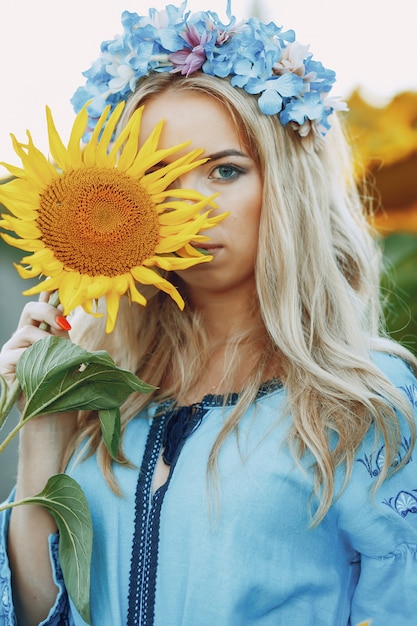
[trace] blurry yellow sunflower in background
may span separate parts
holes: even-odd
[[[84,148],[81,142],[88,120],[85,107],[76,117],[67,147],[63,143],[56,129],[51,113],[47,107],[47,123],[52,163],[34,145],[29,131],[27,144],[20,143],[12,135],[14,148],[22,163],[22,168],[3,163],[14,178],[0,187],[0,200],[11,213],[1,215],[0,227],[15,234],[0,233],[6,243],[32,254],[22,258],[16,269],[22,278],[44,277],[43,281],[22,293],[32,295],[45,291],[57,291],[66,316],[79,305],[94,316],[97,300],[105,295],[107,313],[106,332],[113,331],[121,297],[126,294],[134,302],[146,306],[146,300],[135,284],[152,285],[169,294],[181,309],[185,303],[174,285],[160,275],[159,270],[180,270],[213,259],[190,245],[209,239],[199,233],[217,224],[225,215],[209,217],[214,197],[206,197],[196,191],[170,188],[177,178],[207,160],[199,159],[204,151],[194,150],[161,167],[156,166],[186,147],[186,143],[162,150],[157,147],[164,122],[158,124],[139,150],[138,145],[143,107],[136,110],[114,142],[112,138],[124,107],[122,102],[106,121],[109,109],[103,112],[90,140]]]

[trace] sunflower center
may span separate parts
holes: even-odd
[[[67,268],[92,276],[104,275],[111,277],[126,273],[153,255],[159,239],[159,222],[155,204],[146,189],[137,181],[117,169],[92,167],[80,169],[64,174],[49,185],[41,196],[37,222],[42,234],[43,242]]]

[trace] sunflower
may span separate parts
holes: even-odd
[[[21,161],[22,168],[4,164],[14,179],[0,187],[0,200],[11,214],[1,215],[0,226],[14,234],[0,233],[6,243],[29,253],[15,267],[22,278],[44,277],[41,283],[25,291],[23,295],[33,295],[44,291],[57,291],[65,316],[79,306],[97,316],[97,300],[106,297],[106,333],[114,329],[121,297],[126,294],[134,302],[145,305],[147,301],[136,285],[152,285],[168,294],[182,310],[185,303],[174,285],[161,275],[161,270],[180,270],[212,260],[192,245],[209,239],[200,232],[216,225],[225,215],[209,217],[214,197],[207,197],[193,190],[172,188],[174,181],[180,176],[205,162],[201,157],[203,150],[193,150],[165,165],[167,159],[187,147],[188,142],[166,149],[157,149],[164,121],[159,122],[140,149],[138,145],[143,107],[136,110],[116,139],[111,141],[124,107],[122,101],[108,119],[109,107],[102,114],[89,142],[83,147],[81,142],[88,120],[86,106],[77,115],[66,147],[58,134],[49,107],[46,111],[51,162],[36,148],[28,131],[28,144],[19,143],[12,134],[14,148]]]

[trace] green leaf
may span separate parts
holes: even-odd
[[[36,496],[14,502],[11,506],[17,506],[25,504],[37,504],[48,510],[53,517],[58,527],[59,533],[59,558],[66,589],[81,616],[87,623],[91,625],[90,608],[90,576],[93,534],[92,522],[87,501],[82,490],[76,481],[66,474],[58,474],[49,479],[44,489]]]
[[[120,442],[121,422],[120,409],[117,407],[113,409],[103,409],[98,412],[100,421],[103,440],[109,452],[113,459],[116,459],[118,454]]]
[[[118,368],[107,352],[101,351],[91,353],[75,345],[69,340],[51,336],[37,342],[25,350],[17,364],[16,373],[26,398],[26,403],[21,420],[26,421],[37,415],[47,413],[69,411],[82,409],[105,410],[117,408],[133,391],[148,393],[155,388],[145,383],[129,371]]]

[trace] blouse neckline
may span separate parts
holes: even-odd
[[[235,406],[240,398],[242,391],[238,392],[233,392],[226,394],[206,394],[200,401],[186,405],[176,405],[174,400],[170,399],[157,403],[157,409],[156,413],[158,413],[174,406],[177,410],[185,408],[201,407],[210,408],[225,406]],[[263,383],[258,390],[255,400],[258,400],[279,389],[283,386],[281,381],[277,378],[273,378]]]

